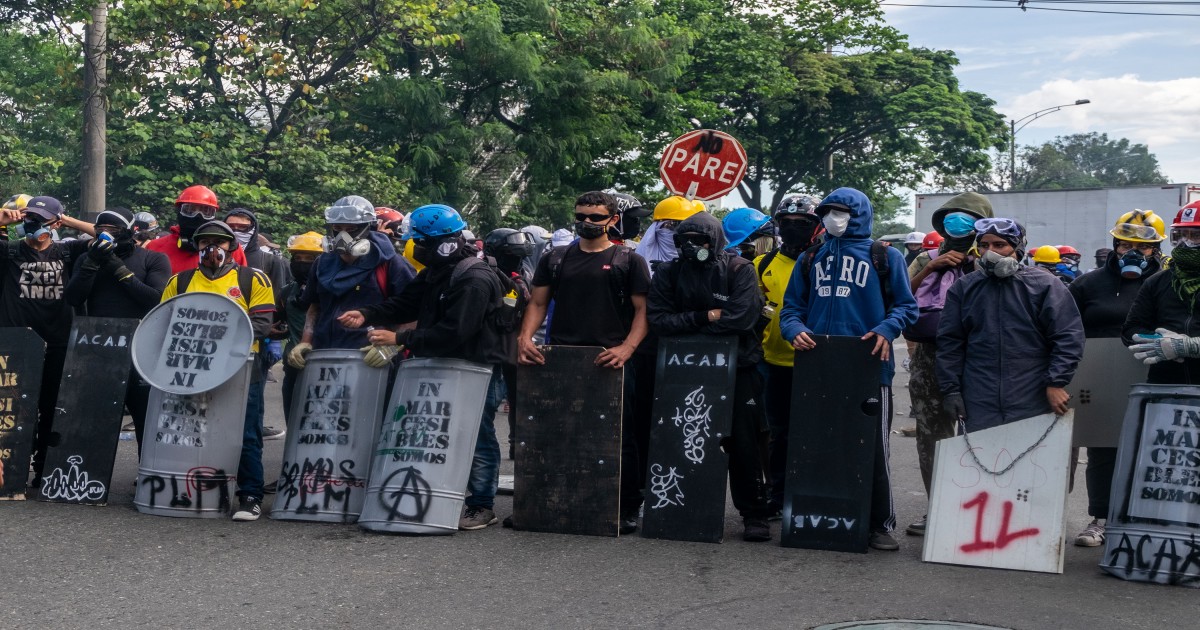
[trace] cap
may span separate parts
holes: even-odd
[[[99,214],[95,221],[95,225],[100,225],[111,226],[130,230],[133,226],[133,214],[128,209],[117,207],[107,209]]]
[[[25,209],[26,212],[37,216],[48,222],[58,220],[63,212],[62,204],[57,199],[47,196],[39,196],[29,200]]]

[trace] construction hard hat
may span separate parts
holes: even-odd
[[[1136,209],[1119,216],[1110,234],[1116,239],[1134,242],[1155,243],[1162,242],[1166,238],[1164,221],[1151,210],[1144,210]]]
[[[652,217],[653,221],[667,220],[682,221],[704,210],[702,202],[693,202],[677,195],[671,196],[659,202],[655,207]]]
[[[1057,248],[1050,245],[1044,245],[1039,247],[1034,251],[1033,260],[1038,263],[1056,264],[1061,262],[1061,257]]]
[[[931,231],[925,235],[922,241],[922,248],[926,250],[935,250],[939,248],[944,240],[941,234],[935,231]]]
[[[771,218],[757,210],[750,208],[737,208],[732,211],[724,218],[722,225],[725,236],[728,242],[727,249],[736,247],[764,226],[770,222]]]
[[[1082,256],[1074,247],[1067,245],[1060,245],[1056,247],[1061,257],[1074,256],[1078,261]]]
[[[21,210],[25,209],[28,203],[33,197],[27,194],[14,194],[4,203],[2,209],[9,210]]]
[[[202,185],[195,185],[184,189],[179,195],[175,202],[176,205],[187,203],[204,205],[215,208],[219,207],[218,199],[215,193],[207,187]]]
[[[290,236],[285,247],[290,252],[305,252],[320,253],[324,252],[323,243],[324,236],[314,231],[310,231],[303,234]]]
[[[409,215],[412,238],[437,237],[456,233],[467,229],[467,225],[456,209],[443,204],[429,204],[417,208]]]
[[[401,221],[405,218],[403,214],[389,207],[375,207],[375,213],[376,219],[386,223],[394,221]]]

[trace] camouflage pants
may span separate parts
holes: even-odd
[[[935,366],[936,345],[932,343],[917,343],[910,357],[909,371],[910,375],[909,390],[913,413],[916,418],[916,438],[920,469],[927,495],[931,487],[936,441],[954,436],[955,430],[953,421],[947,417],[942,408],[940,390],[936,379]]]

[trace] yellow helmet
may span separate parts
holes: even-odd
[[[27,194],[13,194],[3,205],[3,209],[8,210],[22,210],[26,208],[27,204],[32,198],[32,196]]]
[[[682,221],[695,214],[704,210],[703,203],[698,201],[690,201],[680,196],[670,196],[657,204],[652,215],[652,221],[669,220]]]
[[[1042,263],[1055,264],[1061,262],[1061,255],[1056,247],[1049,245],[1044,245],[1037,248],[1034,253],[1033,258],[1034,262]]]
[[[418,272],[422,271],[425,267],[425,266],[416,260],[414,256],[415,242],[412,238],[405,241],[404,250],[402,254],[414,268]]]
[[[1158,217],[1152,210],[1144,210],[1136,209],[1119,216],[1110,234],[1115,238],[1126,241],[1148,243],[1157,243],[1165,240],[1165,224],[1162,218]]]
[[[286,247],[289,252],[302,252],[321,253],[324,251],[323,244],[323,236],[315,231],[310,231],[306,233],[289,237]]]

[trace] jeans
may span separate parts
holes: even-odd
[[[243,499],[262,499],[264,480],[263,475],[262,454],[263,444],[262,425],[264,410],[264,402],[263,398],[265,381],[259,380],[250,384],[246,408],[242,448],[237,475],[238,496]]]
[[[496,435],[494,421],[500,402],[505,398],[505,384],[501,367],[493,366],[479,428],[467,489],[469,495],[465,501],[466,507],[474,507],[492,509],[498,485],[499,467],[501,459],[500,447]]]

